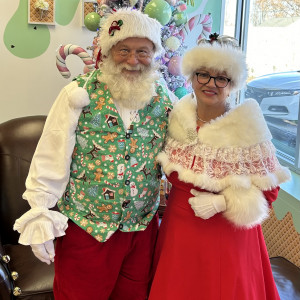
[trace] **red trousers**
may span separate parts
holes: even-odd
[[[87,233],[74,223],[70,221],[65,236],[58,238],[56,244],[54,290],[55,300],[145,300],[147,296],[148,287],[150,279],[150,271],[158,228],[158,219],[156,216],[150,223],[145,231],[135,232],[124,232],[118,231],[113,234],[108,241],[101,243]]]

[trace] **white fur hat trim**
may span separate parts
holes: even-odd
[[[161,43],[161,30],[162,26],[158,21],[152,18],[138,10],[134,10],[126,8],[123,8],[112,14],[108,16],[100,29],[99,44],[101,51],[102,55],[107,56],[111,48],[119,42],[127,38],[133,37],[146,38],[153,42],[155,46],[155,55],[157,56],[161,54],[163,50]],[[113,22],[116,22],[120,20],[124,23],[120,26],[120,30],[115,30],[113,35],[109,35],[109,30]]]
[[[224,45],[222,46],[215,42],[216,43],[210,44],[205,44],[197,46],[186,52],[183,58],[181,68],[183,76],[184,75],[188,78],[193,75],[194,72],[202,67],[215,70],[222,72],[224,71],[231,80],[231,86],[234,91],[238,90],[244,87],[248,74],[246,61],[244,53],[240,50],[229,45]]]

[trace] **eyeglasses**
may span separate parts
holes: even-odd
[[[225,88],[231,80],[231,79],[228,78],[223,76],[218,76],[214,77],[215,76],[210,76],[210,74],[205,72],[198,72],[194,74],[197,76],[197,80],[199,84],[207,84],[213,77],[214,81],[215,85],[219,88]]]
[[[151,57],[152,56],[152,52],[151,52],[144,50],[131,51],[127,49],[121,49],[117,51],[116,50],[116,54],[120,57],[124,59],[128,59],[129,58],[133,55],[138,59],[146,59]]]

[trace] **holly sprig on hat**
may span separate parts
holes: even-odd
[[[209,35],[209,43],[211,43],[211,44],[216,41],[218,41],[219,34],[215,32],[215,33]]]
[[[117,20],[119,21],[113,21],[109,29],[109,34],[110,36],[114,36],[114,34],[116,30],[120,30],[122,25],[123,25],[123,21],[121,20]]]

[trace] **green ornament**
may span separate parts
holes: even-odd
[[[176,26],[179,26],[186,23],[187,21],[187,16],[185,12],[179,12],[174,15],[174,19]]]
[[[170,20],[172,15],[172,10],[170,6],[166,1],[162,0],[151,0],[146,6],[144,10],[144,13],[148,15],[150,17],[155,19],[160,22],[163,26],[167,24]]]
[[[86,15],[84,19],[84,24],[88,30],[93,31],[97,31],[97,30],[99,27],[100,20],[100,16],[99,14],[95,12],[91,12]]]

